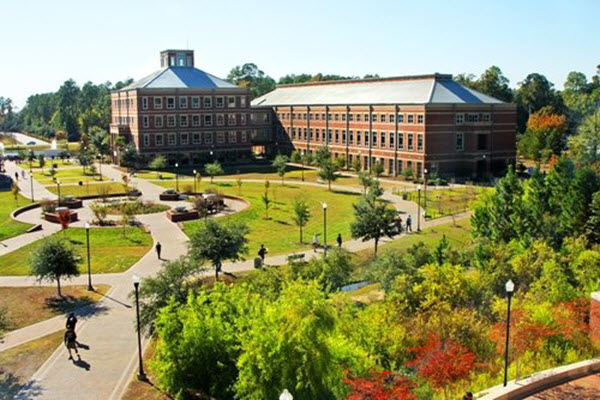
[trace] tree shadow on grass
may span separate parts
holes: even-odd
[[[361,193],[344,190],[336,190],[335,189],[331,190],[332,193],[339,194],[348,195],[358,197],[362,195]]]
[[[21,399],[31,399],[40,396],[42,393],[41,387],[34,381],[24,382],[17,376],[11,373],[5,372],[4,373],[0,367],[0,400]]]
[[[63,298],[53,297],[45,299],[45,306],[58,314],[64,314],[72,312],[78,317],[82,318],[86,318],[97,315],[100,315],[106,312],[107,307],[94,301],[88,296],[79,297],[69,296],[63,296]]]
[[[279,224],[288,226],[291,224],[285,221],[277,220],[275,220],[273,221]]]
[[[233,187],[233,183],[227,182],[215,182],[213,183],[215,186],[224,187]]]

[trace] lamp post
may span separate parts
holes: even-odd
[[[421,210],[421,185],[417,185],[418,197],[418,206],[417,225],[417,231],[421,232],[420,231]]]
[[[211,161],[212,162],[214,162],[214,158],[213,154],[214,154],[212,150],[210,151]]]
[[[194,186],[194,193],[197,193],[197,187],[196,189],[197,180],[197,172],[194,168],[193,172]]]
[[[33,183],[32,166],[32,162],[30,159],[30,164],[29,177],[30,181],[31,197],[31,202],[35,202],[34,197]]]
[[[325,203],[323,203],[323,222],[324,226],[323,227],[324,233],[323,244],[324,252],[324,256],[326,256],[327,252],[327,226],[326,222],[327,208],[327,204]]]
[[[88,291],[93,291],[94,289],[92,285],[91,276],[91,268],[90,247],[90,238],[89,233],[90,229],[90,225],[87,221],[85,224],[86,233],[87,251],[88,276]]]
[[[176,189],[177,193],[179,191],[178,180],[178,170],[179,164],[177,163],[175,163],[175,171],[176,185]]]
[[[138,349],[139,361],[138,380],[143,381],[147,381],[147,377],[144,371],[143,366],[142,354],[141,337],[140,325],[139,302],[139,293],[140,277],[134,274],[132,278],[135,291],[136,307],[137,325],[137,329]]]
[[[424,205],[423,207],[426,214],[427,206],[427,197],[426,193],[427,185],[427,175],[428,171],[427,168],[424,168],[423,172],[424,182]]]
[[[60,208],[61,193],[60,192],[60,180],[55,181],[57,182],[58,199],[58,203],[57,203]]]
[[[100,154],[98,154],[99,165],[99,169],[100,181],[104,180],[102,178],[101,164],[102,166],[102,155]]]
[[[506,292],[508,301],[507,306],[506,334],[505,353],[504,378],[504,386],[507,386],[507,377],[509,357],[509,344],[510,322],[511,300],[514,290],[514,283],[510,279],[505,285]]]

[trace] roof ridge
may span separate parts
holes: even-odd
[[[425,80],[430,79],[436,80],[441,79],[453,79],[453,74],[444,74],[435,72],[437,73],[429,74],[411,75],[376,78],[350,79],[319,81],[312,81],[288,84],[279,84],[275,86],[278,88],[298,87],[307,86],[335,85],[338,84],[352,84],[371,83],[395,81]]]
[[[141,87],[146,88],[159,77],[166,72],[169,68],[170,67],[166,67],[164,68],[149,81],[145,83],[145,84]]]

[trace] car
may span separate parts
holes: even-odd
[[[36,142],[34,141],[30,141],[25,144],[32,146],[30,145],[36,145]]]

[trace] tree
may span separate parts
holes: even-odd
[[[353,205],[355,219],[351,224],[351,232],[353,238],[361,238],[363,241],[374,240],[374,253],[377,254],[379,240],[384,236],[393,237],[395,231],[393,226],[396,218],[396,211],[388,206],[385,202],[379,200],[375,195],[368,194],[361,200]]]
[[[296,198],[293,202],[293,208],[294,212],[293,219],[295,224],[299,227],[300,237],[300,244],[303,244],[303,229],[311,218],[310,210],[308,204],[306,200],[302,198],[298,199]]]
[[[520,132],[524,132],[527,120],[530,114],[535,112],[544,107],[549,106],[556,112],[561,111],[562,105],[561,99],[556,93],[551,82],[549,82],[545,76],[537,73],[532,73],[527,76],[524,81],[519,82],[520,87],[516,90],[515,101],[518,106],[517,111],[518,115],[517,118],[518,128]]]
[[[600,107],[596,112],[586,117],[577,130],[577,134],[569,138],[569,147],[570,151],[576,158],[579,163],[584,164],[595,164],[600,162]]]
[[[331,191],[331,183],[336,180],[340,176],[337,174],[338,166],[330,159],[325,160],[320,163],[320,168],[318,172],[318,177],[328,182],[328,190]]]
[[[288,157],[284,155],[278,154],[275,158],[272,164],[276,169],[277,170],[277,174],[281,177],[282,185],[284,181],[284,176],[286,172],[287,164],[289,161]]]
[[[39,154],[38,157],[38,164],[42,171],[41,171],[43,175],[43,171],[45,164],[45,159],[43,154]]]
[[[372,170],[373,174],[378,178],[383,174],[384,170],[384,165],[379,162],[377,162],[373,165]]]
[[[11,326],[7,313],[7,309],[4,307],[0,307],[0,340],[2,340],[5,332],[9,330]]]
[[[77,119],[78,111],[78,106],[77,102],[80,90],[76,83],[71,78],[70,80],[65,81],[56,94],[58,107],[56,111],[53,115],[52,120],[56,129],[62,129],[66,131],[68,136],[68,141],[76,141],[79,137],[79,128]]]
[[[246,236],[249,230],[245,224],[239,223],[222,224],[212,220],[207,220],[203,225],[190,236],[189,254],[192,260],[197,262],[210,261],[215,270],[215,275],[217,282],[222,263],[225,260],[237,261],[248,252]]]
[[[360,157],[355,157],[352,162],[352,169],[359,174],[362,169],[361,162],[359,158]]]
[[[238,195],[241,195],[241,191],[243,183],[243,180],[239,177],[237,177],[236,180],[236,184],[238,188]]]
[[[290,156],[290,161],[294,163],[300,163],[302,160],[302,155],[300,151],[296,150],[293,150]]]
[[[367,172],[359,172],[358,174],[358,178],[360,183],[363,187],[363,194],[365,194],[366,195],[368,187],[370,187],[373,181],[373,179],[369,173]]]
[[[50,237],[42,240],[40,244],[33,252],[32,257],[30,262],[32,275],[36,276],[39,281],[45,280],[52,281],[56,281],[57,285],[58,296],[62,298],[60,280],[65,278],[67,279],[79,275],[78,266],[80,259],[76,252],[68,243],[65,239]]]
[[[413,393],[414,383],[409,379],[399,374],[388,371],[375,372],[371,371],[366,377],[350,375],[350,371],[345,371],[345,375],[343,381],[349,386],[350,392],[346,398],[349,400],[364,400],[391,399],[416,400],[417,396]]]
[[[102,163],[104,156],[108,154],[110,149],[109,146],[109,136],[106,130],[102,129],[97,126],[92,126],[89,130],[89,135],[91,139],[91,143],[98,155],[99,155]]]
[[[233,67],[227,77],[228,81],[240,87],[246,87],[249,89],[251,97],[254,98],[261,96],[266,93],[272,91],[275,87],[275,81],[256,66],[256,64],[251,63],[247,63],[240,66]]]
[[[600,244],[600,191],[593,194],[593,197],[590,209],[590,214],[585,227],[585,232],[588,239],[591,243]]]
[[[565,145],[565,134],[567,127],[567,121],[565,116],[553,113],[551,109],[546,107],[530,115],[527,125],[527,130],[519,139],[518,147],[521,154],[538,162],[542,160],[547,162],[552,155],[560,155]]]
[[[223,169],[221,165],[218,161],[214,161],[216,162],[206,164],[205,167],[205,173],[210,176],[211,181],[211,185],[213,183],[213,179],[215,175],[219,175],[224,173]]]
[[[167,165],[167,162],[164,156],[160,155],[158,155],[150,162],[149,167],[154,170],[157,171],[157,175],[160,180],[163,177],[160,173],[160,171],[165,169]]]
[[[268,212],[269,209],[272,202],[271,198],[270,198],[267,190],[266,189],[263,195],[261,195],[261,199],[264,205],[265,209],[265,219],[269,219]]]
[[[120,160],[122,165],[128,168],[133,168],[140,163],[141,159],[140,155],[135,147],[132,143],[127,143],[124,147],[122,151]]]

